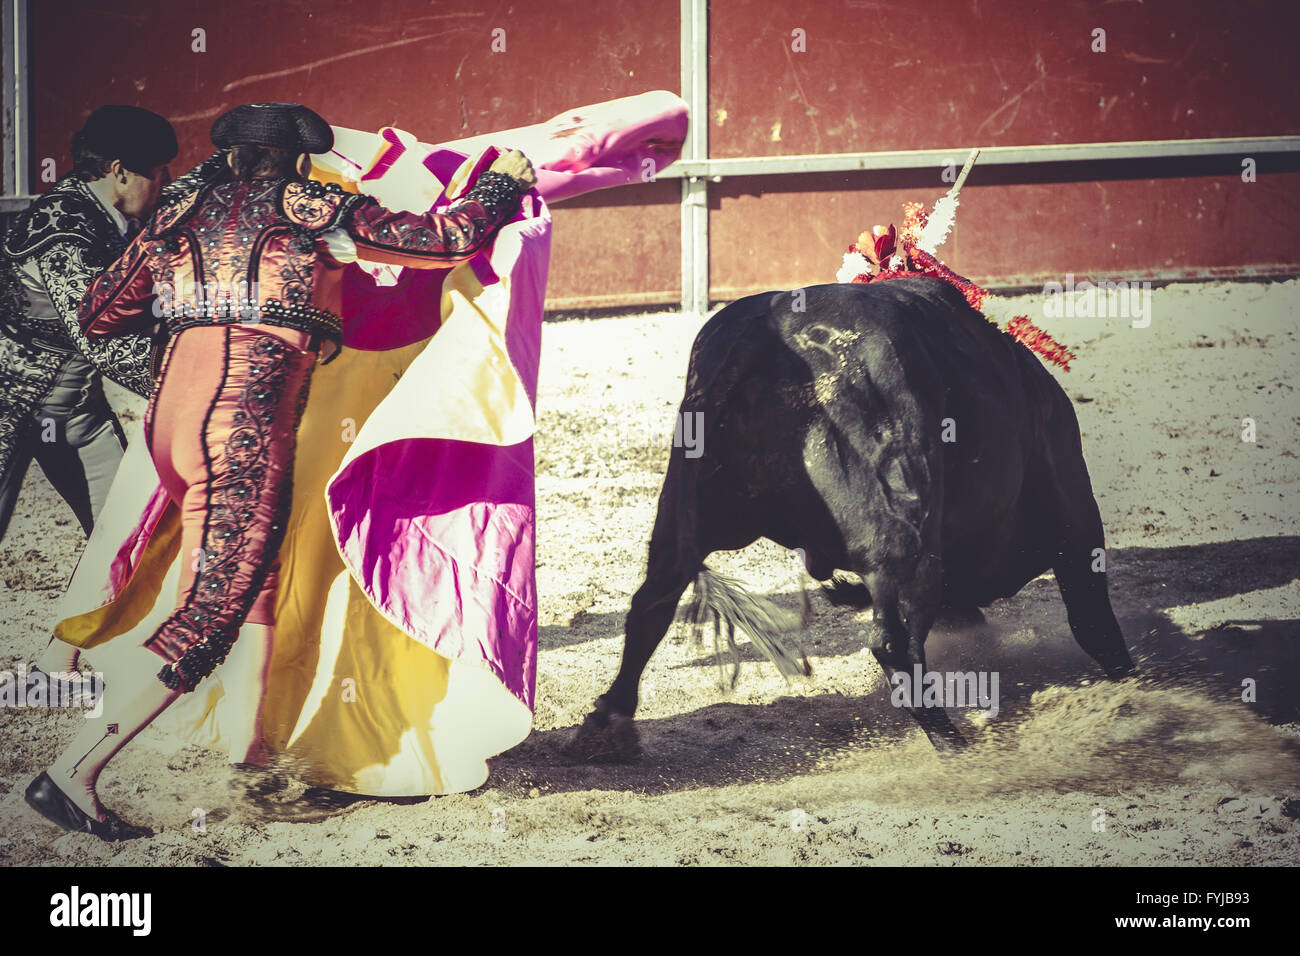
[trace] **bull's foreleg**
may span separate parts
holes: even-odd
[[[874,599],[872,640],[869,646],[885,674],[891,693],[903,683],[911,691],[918,664],[922,675],[926,674],[925,640],[938,612],[941,581],[940,561],[936,555],[926,554],[919,559],[911,576],[897,588],[897,598],[893,592],[894,584],[882,573],[869,574],[867,580]],[[942,707],[927,707],[913,703],[921,697],[919,687],[916,694],[906,694],[906,708],[940,754],[950,754],[965,748],[968,744]]]
[[[1049,510],[1042,517],[1042,527],[1052,528],[1056,552],[1053,569],[1067,611],[1070,628],[1079,646],[1100,665],[1109,678],[1119,679],[1133,671],[1134,667],[1109,599],[1103,526],[1082,455],[1077,429],[1069,432],[1062,428],[1053,433],[1050,464],[1045,470],[1048,479],[1044,483]]]
[[[1103,569],[1104,550],[1098,545],[1096,549],[1073,549],[1072,553],[1060,555],[1053,570],[1066,608],[1070,627],[1079,646],[1100,665],[1108,677],[1118,680],[1132,672],[1134,667],[1109,600],[1107,577]]]

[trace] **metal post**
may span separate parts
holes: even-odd
[[[30,123],[28,88],[28,57],[27,0],[4,0],[3,13],[3,126],[6,148],[3,154],[2,177],[4,206],[14,205],[20,207],[25,204],[29,195]]]
[[[0,58],[3,68],[3,111],[0,120],[3,132],[4,149],[0,161],[0,197],[7,197],[13,193],[15,185],[15,153],[12,145],[16,141],[14,125],[15,112],[14,105],[15,92],[14,85],[14,48],[15,44],[14,11],[15,0],[5,0],[0,16],[0,32],[3,38],[3,46]]]
[[[690,112],[690,125],[682,156],[683,160],[708,161],[708,0],[681,0],[681,90]],[[707,181],[703,176],[687,176],[682,179],[681,235],[682,311],[707,314],[709,303],[709,220]]]

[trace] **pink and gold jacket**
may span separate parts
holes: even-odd
[[[414,214],[387,210],[371,197],[310,181],[263,179],[212,182],[160,208],[122,256],[88,287],[77,316],[88,340],[149,327],[161,318],[171,336],[196,325],[245,324],[282,337],[303,350],[318,351],[323,341],[334,342],[333,357],[342,341],[341,286],[344,265],[356,258],[414,268],[446,268],[474,257],[518,208],[520,185],[514,178],[490,171],[481,174],[471,190],[444,213]]]

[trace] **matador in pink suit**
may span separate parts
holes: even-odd
[[[519,152],[506,152],[446,214],[390,212],[372,198],[306,180],[310,153],[326,153],[333,145],[333,132],[320,116],[300,105],[272,103],[241,106],[219,117],[211,128],[214,145],[229,150],[230,173],[161,207],[122,257],[87,290],[79,317],[89,339],[150,327],[161,312],[171,337],[145,419],[146,441],[161,481],[181,510],[183,568],[177,607],[143,645],[164,662],[160,671],[143,663],[138,678],[107,688],[103,720],[90,721],[62,756],[27,789],[27,803],[61,826],[117,841],[151,833],[126,823],[100,804],[94,786],[105,763],[182,693],[190,691],[226,658],[244,623],[262,625],[269,646],[275,609],[277,561],[291,502],[295,439],[317,360],[329,361],[341,346],[340,298],[343,266],[357,259],[417,268],[441,268],[473,258],[518,208],[520,197],[536,183],[531,164]],[[248,760],[259,758],[261,732],[248,728]]]

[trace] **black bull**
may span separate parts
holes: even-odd
[[[888,676],[925,664],[924,642],[940,608],[973,609],[1011,595],[1049,568],[1055,573],[1075,639],[1111,678],[1134,668],[1109,602],[1102,525],[1084,461],[1076,415],[1064,391],[1030,351],[999,331],[946,282],[919,277],[866,284],[836,284],[744,297],[708,320],[693,345],[681,415],[702,424],[702,454],[675,447],[660,496],[644,582],[631,601],[621,668],[570,747],[575,756],[636,753],[634,716],[641,673],[669,627],[686,586],[726,599],[716,610],[727,627],[746,598],[704,566],[713,551],[741,549],[763,536],[802,553],[811,576],[826,581],[838,569],[857,573],[865,584],[859,604],[873,608],[869,645]],[[911,712],[939,749],[963,742],[942,708],[916,709]],[[776,635],[750,635],[788,672]]]

